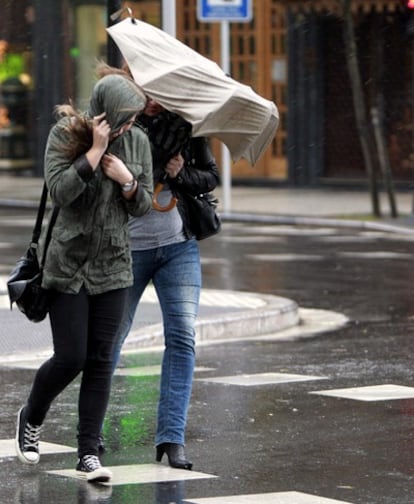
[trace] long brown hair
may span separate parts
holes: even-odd
[[[55,108],[55,114],[57,118],[68,117],[69,120],[64,128],[69,134],[69,139],[62,147],[63,152],[70,160],[74,160],[81,154],[89,150],[93,142],[93,131],[92,120],[76,109],[71,101],[67,104],[57,105]],[[128,66],[125,62],[122,68],[113,67],[102,61],[98,61],[95,72],[98,80],[108,75],[120,75],[125,78],[134,83],[135,86],[144,93],[142,89],[137,85],[133,79]]]
[[[61,148],[64,153],[70,160],[74,160],[81,154],[87,152],[93,143],[93,133],[92,120],[86,117],[82,114],[73,106],[72,101],[67,104],[57,105],[55,109],[56,118],[60,119],[67,116],[69,119],[64,127],[65,131],[69,132],[68,141],[63,144]]]

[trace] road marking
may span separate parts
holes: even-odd
[[[318,261],[326,259],[324,255],[308,254],[288,254],[277,253],[273,254],[250,254],[246,255],[246,257],[253,260],[262,261],[282,261],[280,262],[287,261]]]
[[[64,445],[40,441],[39,449],[41,456],[49,454],[65,453],[69,453],[76,452],[77,449]],[[4,458],[9,457],[16,456],[15,443],[15,439],[4,439],[0,441],[0,458]]]
[[[362,401],[379,401],[394,400],[414,398],[414,387],[401,386],[390,384],[385,384],[381,385],[347,388],[327,390],[323,390],[308,392],[311,394],[336,397]]]
[[[290,492],[264,493],[262,494],[236,495],[223,497],[205,498],[186,499],[185,502],[189,504],[352,504],[352,503],[303,493],[292,491]]]
[[[328,377],[322,376],[303,375],[283,373],[271,373],[247,374],[206,378],[199,378],[195,381],[218,383],[228,385],[249,386],[253,386],[285,383],[328,379]]]
[[[339,252],[335,255],[338,257],[349,258],[372,259],[408,259],[412,260],[413,255],[408,253],[398,253],[387,251],[382,251],[358,252]]]
[[[195,471],[184,471],[181,469],[176,469],[160,464],[137,464],[135,465],[105,466],[113,473],[113,478],[110,483],[111,486],[130,484],[140,484],[161,482],[187,480],[217,478],[217,476]],[[48,474],[64,477],[79,479],[79,477],[76,473],[75,469],[68,469],[66,470],[57,470],[47,471]]]
[[[161,374],[161,365],[156,365],[152,366],[129,367],[119,368],[115,371],[115,375],[122,376],[138,377],[149,376],[156,376]],[[200,367],[196,367],[194,370],[195,373],[201,372],[205,372],[214,370],[214,368]]]

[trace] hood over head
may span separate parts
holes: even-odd
[[[88,115],[92,118],[105,112],[106,114],[105,119],[109,124],[112,132],[116,131],[124,125],[135,114],[140,112],[144,109],[146,102],[146,98],[144,92],[132,81],[120,75],[114,74],[105,76],[97,81],[93,89],[88,112]]]

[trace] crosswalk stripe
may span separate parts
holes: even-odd
[[[303,375],[283,373],[276,373],[268,372],[270,373],[245,374],[230,376],[213,377],[205,378],[198,378],[197,381],[217,383],[228,385],[249,386],[253,386],[275,384],[293,382],[297,382],[315,380],[325,380],[329,377],[321,376]]]
[[[299,492],[292,491],[290,492],[283,492],[241,495],[236,495],[223,497],[205,498],[185,500],[189,504],[353,504],[349,502],[331,499],[320,496],[311,495]]]
[[[323,390],[308,392],[312,394],[342,398],[363,401],[382,401],[391,400],[410,399],[414,398],[414,387],[403,386],[391,384],[383,384],[374,386],[356,387],[339,389]]]
[[[218,476],[194,471],[185,471],[181,469],[176,469],[160,464],[138,464],[134,465],[106,466],[113,474],[113,478],[110,483],[112,486],[128,484],[138,484],[185,480],[216,478]],[[64,477],[79,479],[74,468],[66,470],[57,470],[47,471],[48,474]]]
[[[74,448],[64,445],[40,441],[39,448],[41,455],[55,454],[60,453],[70,453],[78,451]],[[15,443],[15,439],[0,439],[0,459],[10,457],[16,456]]]

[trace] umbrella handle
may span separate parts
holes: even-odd
[[[158,203],[157,198],[159,194],[164,186],[164,184],[160,182],[158,182],[155,187],[153,196],[152,201],[152,207],[156,210],[161,212],[165,212],[170,210],[176,206],[178,200],[176,197],[172,197],[170,201],[166,206],[162,206]]]

